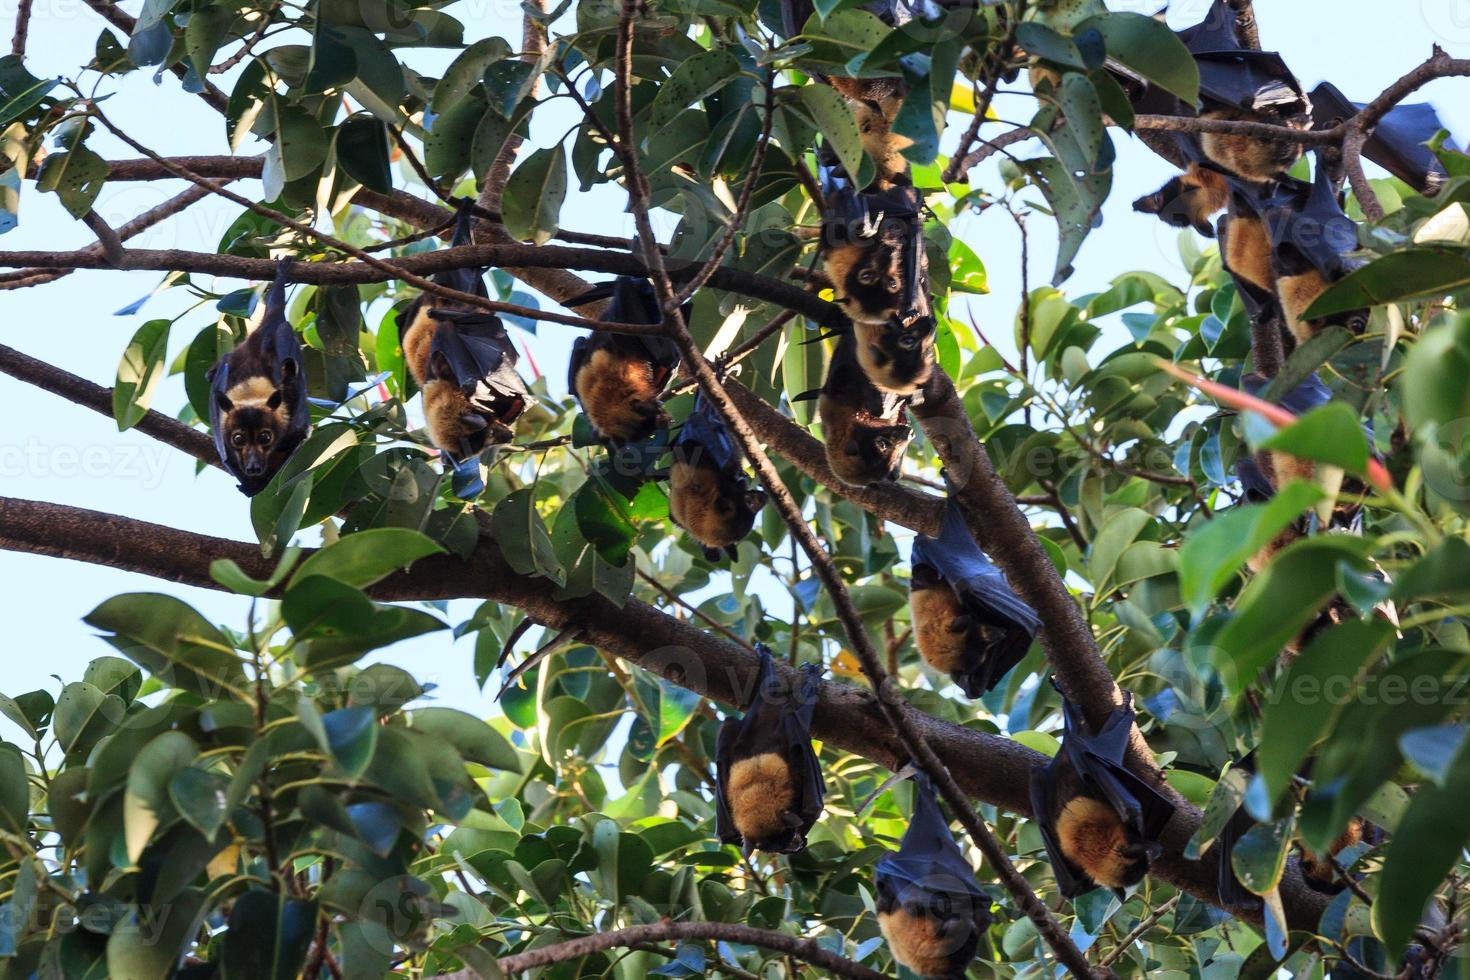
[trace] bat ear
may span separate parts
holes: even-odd
[[[855,438],[850,438],[846,443],[843,450],[850,455],[857,455],[860,451],[860,446]]]
[[[218,407],[222,412],[229,413],[233,408],[233,403],[223,391],[216,392],[215,399]]]
[[[272,392],[266,402],[267,408],[274,410],[280,407],[282,400],[282,396],[281,391],[277,390]]]
[[[765,491],[760,489],[757,489],[746,492],[746,507],[753,513],[762,509],[767,500],[767,495]]]
[[[284,381],[290,381],[296,378],[299,372],[299,365],[296,359],[293,357],[284,360],[281,365],[281,376]]]

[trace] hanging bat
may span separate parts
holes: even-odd
[[[1287,327],[1298,343],[1302,343],[1330,325],[1340,325],[1359,335],[1367,328],[1369,314],[1366,308],[1309,320],[1304,313],[1328,287],[1361,265],[1347,256],[1358,247],[1357,226],[1342,210],[1338,193],[1325,166],[1319,156],[1316,176],[1306,200],[1268,207],[1263,216],[1273,240],[1272,271],[1276,281],[1277,298]]]
[[[703,546],[706,559],[716,563],[723,553],[732,559],[738,557],[737,543],[752,531],[756,515],[766,503],[765,490],[749,488],[741,464],[741,455],[732,440],[724,420],[701,392],[673,444],[673,462],[670,472],[670,514],[675,523]]]
[[[1304,130],[1311,124],[1311,104],[1302,87],[1278,53],[1251,50],[1239,42],[1233,12],[1223,0],[1215,0],[1203,22],[1178,33],[1200,68],[1201,118],[1264,122]],[[1302,154],[1302,144],[1293,140],[1204,132],[1199,137],[1199,145],[1206,158],[1227,171],[1249,180],[1268,181],[1283,175]]]
[[[1301,856],[1301,869],[1305,882],[1316,891],[1330,895],[1340,894],[1346,886],[1337,870],[1336,863],[1339,855],[1344,851],[1364,842],[1367,827],[1361,818],[1353,817],[1341,835],[1331,843],[1326,851],[1321,853],[1314,851],[1301,841],[1296,842]]]
[[[1426,144],[1439,132],[1447,128],[1432,105],[1426,103],[1398,104],[1388,111],[1377,124],[1363,147],[1363,155],[1422,193],[1432,193],[1448,178],[1443,166]],[[1311,94],[1314,129],[1328,129],[1354,116],[1365,105],[1350,101],[1337,87],[1324,81]],[[1445,145],[1454,150],[1454,143],[1448,140]]]
[[[908,396],[928,381],[935,363],[936,322],[930,309],[929,285],[922,229],[922,197],[912,186],[859,194],[835,168],[823,168],[825,206],[820,254],[823,270],[832,283],[837,302],[852,321],[859,363],[873,384],[886,391]]]
[[[499,317],[431,293],[423,293],[408,308],[400,319],[409,325],[402,338],[406,365],[423,393],[424,414],[430,441],[457,466],[476,459],[486,448],[511,442],[514,422],[536,401],[515,369],[519,357]],[[459,291],[489,298],[481,270],[462,268],[435,274],[434,282]],[[451,247],[471,244],[472,199],[460,199]]]
[[[1013,592],[1001,572],[979,548],[966,523],[960,505],[950,497],[938,539],[920,534],[913,545],[910,603],[915,643],[926,664],[950,676],[969,698],[977,698],[994,688],[1027,653],[1040,623],[1036,613]]]
[[[1108,887],[1122,899],[1126,889],[1139,883],[1162,850],[1158,839],[1176,810],[1170,799],[1142,778],[1128,770],[1124,761],[1135,716],[1131,694],[1126,694],[1123,706],[1114,709],[1100,730],[1094,734],[1077,705],[1063,698],[1064,737],[1058,753],[1046,767],[1033,771],[1030,790],[1033,813],[1062,894],[1070,899],[1098,887]]]
[[[827,462],[835,476],[848,485],[861,486],[898,479],[905,451],[914,433],[903,418],[908,399],[879,390],[869,380],[859,365],[853,333],[839,335],[822,389],[797,396],[798,400],[818,396],[818,416],[823,429]]]
[[[956,843],[936,800],[934,787],[926,773],[915,773],[914,810],[898,850],[880,857],[874,868],[878,924],[896,961],[924,978],[962,978],[977,951],[981,936],[992,922],[990,898],[977,886],[973,870]]]
[[[1135,200],[1132,207],[1135,212],[1151,214],[1173,227],[1183,228],[1190,227],[1203,236],[1213,238],[1216,232],[1211,219],[1228,204],[1229,192],[1225,176],[1211,167],[1196,162],[1190,164],[1186,170],[1169,181],[1158,191]]]
[[[662,405],[661,395],[681,360],[675,342],[665,337],[598,331],[589,336],[578,338],[573,344],[568,383],[590,424],[603,440],[614,446],[645,440],[672,422]],[[595,288],[563,304],[572,307],[596,300],[610,299],[603,317],[612,322],[658,325],[664,319],[652,286],[647,280],[622,275],[613,282]]]
[[[210,424],[217,453],[226,469],[239,481],[238,490],[250,497],[261,492],[306,437],[311,427],[300,341],[285,314],[285,287],[290,258],[278,260],[275,279],[265,296],[261,323],[242,344],[221,358],[206,375],[211,382]]]
[[[816,703],[820,667],[810,663],[803,665],[798,685],[789,685],[776,673],[768,647],[755,644],[760,659],[753,698],[741,719],[727,718],[718,734],[716,748],[717,791],[716,796],[717,833],[722,843],[740,843],[746,856],[756,849],[777,853],[793,853],[804,848],[806,836],[822,812],[825,785],[809,731]]]

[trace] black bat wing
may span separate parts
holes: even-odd
[[[684,422],[674,443],[674,447],[692,461],[696,459],[706,462],[723,472],[739,471],[741,457],[731,438],[727,427],[723,419],[701,392],[696,397],[693,409]]]
[[[1127,769],[1124,761],[1136,715],[1129,700],[1124,706],[1114,709],[1098,732],[1092,733],[1083,716],[1080,707],[1064,699],[1063,709],[1066,732],[1063,749],[1082,782],[1108,802],[1126,825],[1132,828],[1137,836],[1148,842],[1155,842],[1173,815],[1175,806],[1153,786]]]
[[[495,315],[473,312],[435,310],[432,315],[447,325],[436,332],[431,347],[431,357],[442,352],[448,361],[455,381],[472,402],[488,400],[489,396],[520,397],[529,403],[535,399],[515,369],[518,356],[501,320]]]
[[[277,447],[277,453],[290,453],[304,439],[310,427],[310,416],[304,359],[299,337],[285,316],[285,288],[290,259],[278,259],[276,276],[266,296],[263,318],[259,330],[265,331],[263,348],[265,356],[271,365],[273,383],[282,395],[283,402],[289,413],[289,421]]]
[[[1232,863],[1233,853],[1238,840],[1256,823],[1242,805],[1221,830],[1215,845],[1218,850],[1217,889],[1221,902],[1228,906],[1254,906],[1259,904],[1259,898],[1240,883],[1234,872]],[[1249,772],[1254,772],[1254,761],[1252,752],[1235,764],[1237,768],[1242,768]]]
[[[1446,175],[1442,164],[1425,144],[1445,127],[1433,105],[1423,103],[1397,105],[1379,121],[1364,147],[1364,155],[1421,192],[1427,190]],[[1355,115],[1365,105],[1350,100],[1331,82],[1323,82],[1311,92],[1314,130],[1330,128]],[[1446,145],[1455,148],[1448,140]]]
[[[921,772],[915,775],[914,810],[897,852],[886,854],[875,864],[875,875],[890,882],[902,902],[907,889],[914,888],[928,894],[943,893],[977,899],[982,893],[975,880],[974,870],[959,848],[939,807],[934,788],[927,775]]]
[[[1304,203],[1297,195],[1278,194],[1266,208],[1264,216],[1272,237],[1275,255],[1293,254],[1308,263],[1330,282],[1338,279],[1356,266],[1346,256],[1358,247],[1357,224],[1343,212],[1338,193],[1326,168],[1318,159],[1316,178]]]
[[[604,312],[604,320],[620,323],[655,325],[663,322],[663,314],[652,284],[645,278],[620,276],[611,285],[607,295],[610,300]],[[678,365],[680,357],[677,345],[667,337],[641,334],[616,335],[620,347],[647,357],[662,373],[664,381]],[[593,290],[572,302],[579,302],[593,294]],[[683,308],[687,319],[689,307]]]
[[[727,801],[725,789],[734,760],[735,746],[740,734],[743,719],[725,718],[717,735],[716,758],[717,789],[716,796],[716,829],[719,840],[723,843],[740,843],[743,837],[736,828]]]
[[[994,687],[1025,655],[1039,627],[1039,616],[1010,587],[1003,574],[977,545],[965,521],[960,505],[951,498],[948,502],[939,538],[918,535],[913,546],[912,565],[930,565],[953,588],[970,615],[980,624],[1000,632],[1000,638],[988,641],[972,630],[963,676],[957,679],[968,697],[979,697]]]
[[[1065,761],[1060,752],[1047,766],[1033,770],[1030,783],[1030,797],[1033,816],[1041,835],[1045,851],[1062,895],[1070,899],[1091,890],[1095,885],[1080,869],[1066,858],[1056,827],[1055,817],[1059,810],[1060,787],[1063,782],[1073,782]]]
[[[820,764],[812,744],[810,730],[814,715],[821,672],[820,665],[808,663],[801,667],[803,675],[797,690],[797,701],[785,715],[784,722],[788,729],[788,736],[792,741],[793,755],[788,759],[798,776],[796,808],[803,820],[803,837],[820,816],[824,806],[825,784]]]
[[[1196,59],[1200,75],[1200,94],[1206,101],[1257,113],[1297,105],[1305,112],[1308,104],[1302,87],[1278,53],[1251,50],[1242,44],[1236,32],[1234,11],[1221,0],[1214,0],[1203,22],[1178,33],[1179,37]]]
[[[439,285],[474,295],[488,298],[488,291],[483,280],[484,270],[479,268],[462,268],[448,270],[435,274],[434,281]],[[455,228],[450,244],[455,247],[473,244],[472,234],[474,198],[463,197],[456,200],[456,211]]]
[[[575,381],[577,373],[588,363],[598,346],[600,335],[594,335],[577,337],[573,343],[569,361],[567,387],[569,391],[575,392],[576,388]]]
[[[244,475],[233,467],[226,445],[223,427],[223,413],[220,406],[220,398],[228,393],[230,386],[228,360],[221,360],[211,371],[211,389],[209,403],[209,422],[214,445],[221,461],[227,470],[239,480],[244,480]]]

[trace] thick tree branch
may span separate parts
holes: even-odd
[[[726,922],[674,922],[666,921],[594,934],[501,958],[498,967],[509,976],[536,968],[579,958],[604,950],[663,940],[725,941],[755,946],[785,954],[818,967],[827,975],[855,980],[889,980],[885,975],[832,952],[814,940],[797,938],[781,933]],[[479,975],[470,970],[429,980],[471,980]]]
[[[1242,44],[1253,50],[1261,50],[1261,43],[1252,0],[1227,0],[1228,4],[1235,14],[1237,36]]]

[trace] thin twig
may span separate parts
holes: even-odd
[[[1127,952],[1130,947],[1151,929],[1170,911],[1177,905],[1182,897],[1182,893],[1174,896],[1146,917],[1098,963],[1101,968],[1109,968]]]
[[[12,46],[12,54],[17,57],[25,58],[33,0],[19,0],[16,17]]]

